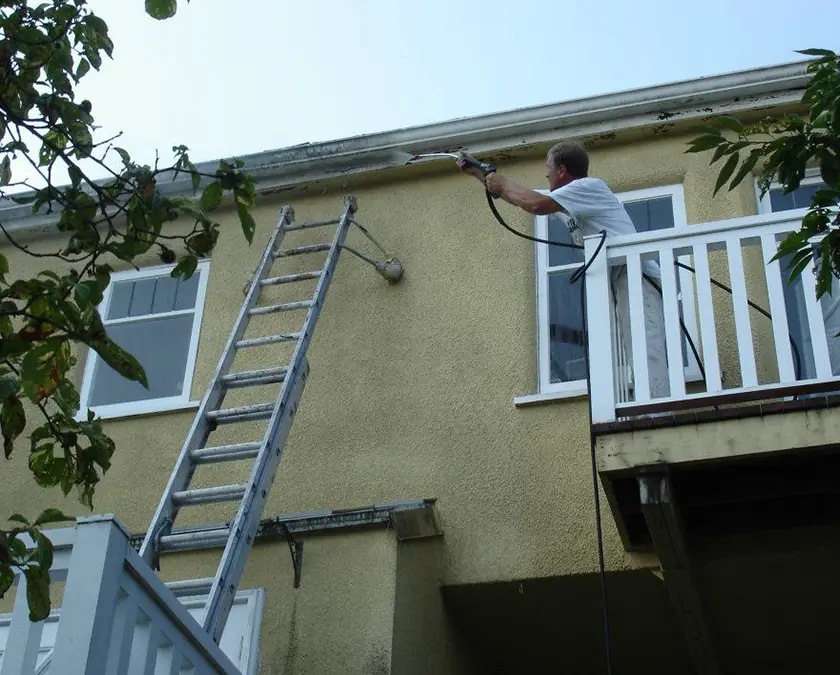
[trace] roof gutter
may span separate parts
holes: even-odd
[[[405,154],[462,149],[476,154],[504,150],[552,141],[561,137],[580,137],[660,124],[670,121],[696,119],[726,111],[733,113],[798,102],[809,78],[806,72],[808,61],[793,63],[638,89],[574,100],[318,143],[309,143],[239,157],[263,194],[297,187],[314,181],[393,168],[405,164]],[[0,219],[10,230],[19,231],[43,227],[58,219],[53,215],[32,216],[30,208],[0,199]],[[161,193],[167,196],[192,194],[189,177],[167,180],[164,175],[158,182]],[[197,167],[204,172],[214,172],[219,161],[202,162]]]

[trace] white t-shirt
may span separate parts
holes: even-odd
[[[583,177],[575,180],[551,192],[550,197],[565,209],[569,216],[564,220],[571,233],[574,243],[583,245],[583,236],[596,235],[605,230],[608,237],[638,233],[635,226],[622,204],[602,179],[591,177]],[[652,261],[644,261],[643,270],[652,276],[660,277],[658,265]]]

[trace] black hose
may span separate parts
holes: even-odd
[[[792,335],[788,332],[789,341],[792,349],[796,364],[796,380],[801,379],[801,357],[797,346]],[[772,321],[772,316],[769,312],[747,298],[748,305],[764,316]],[[710,277],[710,282],[725,291],[732,295],[733,293],[732,289],[724,284]],[[693,267],[675,260],[674,265],[696,274],[696,270]]]

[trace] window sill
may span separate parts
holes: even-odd
[[[588,397],[588,391],[585,385],[580,388],[572,389],[565,391],[541,393],[521,396],[514,398],[514,405],[518,408],[551,403],[556,401],[583,398]]]
[[[118,406],[109,406],[104,409],[93,409],[97,419],[107,420],[128,418],[158,414],[184,411],[197,409],[200,405],[200,401],[172,402],[148,401]],[[76,421],[87,421],[86,412],[81,411],[75,416]]]

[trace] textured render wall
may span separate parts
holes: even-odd
[[[404,283],[392,288],[360,261],[344,253],[310,352],[312,372],[266,514],[355,506],[406,498],[436,497],[445,533],[445,582],[463,583],[592,571],[596,564],[586,405],[581,399],[519,410],[513,406],[513,396],[536,392],[536,356],[533,246],[504,232],[492,219],[476,182],[449,171],[409,181],[356,188],[360,220],[406,263]],[[112,421],[106,426],[119,445],[113,466],[97,493],[96,511],[114,511],[135,531],[146,528],[191,420],[190,412]],[[591,170],[619,191],[683,181],[689,224],[756,212],[750,186],[711,198],[714,175],[707,158],[683,154],[684,139],[663,136],[659,142],[594,149]],[[264,199],[256,218],[258,226],[253,247],[247,248],[233,217],[224,216],[225,230],[213,258],[193,396],[200,399],[242,300],[242,289],[274,224],[280,201]],[[48,503],[73,510],[73,502],[34,492],[24,467],[26,447],[5,474],[25,479],[6,480],[0,506],[32,511]],[[284,198],[295,206],[298,222],[341,213],[342,193],[312,194],[314,187],[304,194]],[[611,570],[649,564],[651,560],[625,553],[610,518],[606,518],[606,556]],[[529,186],[545,186],[542,157],[501,168]],[[198,518],[185,509],[180,523],[216,522],[230,515],[230,510],[209,509]],[[212,467],[198,481],[242,480],[243,469],[223,477],[224,468]],[[531,218],[502,206],[511,225],[529,231]],[[241,361],[241,366],[268,365],[267,356],[254,353]],[[734,360],[734,339],[723,345],[724,369]],[[266,332],[289,326],[271,318]],[[313,267],[295,259],[287,271]],[[239,393],[231,402],[263,401]]]
[[[457,632],[453,622],[444,609],[443,599],[440,589],[443,576],[443,562],[444,542],[442,538],[426,539],[399,543],[395,600],[391,671],[392,675],[424,675],[431,672],[440,675],[468,675],[478,672],[461,635]]]

